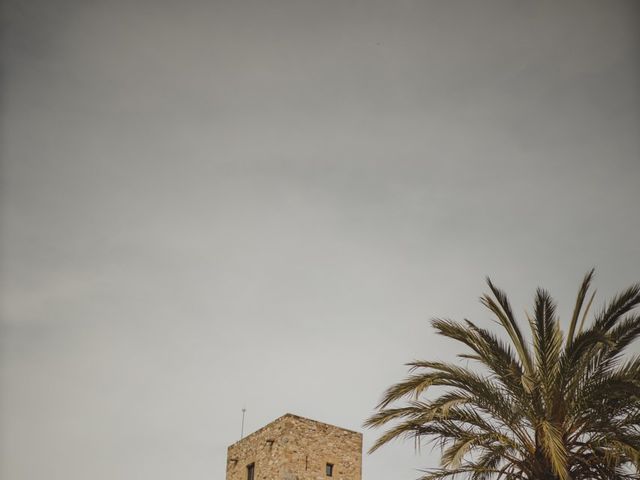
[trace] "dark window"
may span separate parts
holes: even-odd
[[[247,480],[254,480],[255,467],[255,463],[250,463],[252,464],[247,465]]]
[[[330,463],[327,463],[326,466],[326,476],[331,477],[333,476],[333,469],[334,465]]]

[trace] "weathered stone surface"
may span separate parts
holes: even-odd
[[[254,480],[361,480],[362,434],[331,425],[290,414],[286,414],[257,431],[228,447],[226,480],[247,480],[247,466],[254,463]],[[333,464],[333,473],[331,477],[327,477],[326,464]]]

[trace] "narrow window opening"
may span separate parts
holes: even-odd
[[[255,467],[255,463],[250,463],[252,464],[247,465],[247,480],[254,480]]]
[[[333,469],[334,465],[330,463],[327,463],[326,466],[326,476],[331,477],[333,476]]]

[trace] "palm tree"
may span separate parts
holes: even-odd
[[[528,340],[514,317],[507,296],[488,279],[490,293],[481,297],[481,303],[490,310],[506,333],[504,339],[468,320],[458,322],[446,319],[431,320],[438,334],[462,343],[469,350],[458,357],[477,362],[479,368],[473,370],[456,364],[433,361],[415,361],[408,364],[411,375],[386,390],[376,412],[364,424],[370,427],[386,426],[386,430],[374,444],[370,452],[397,438],[413,438],[418,446],[423,439],[441,449],[441,468],[425,470],[424,480],[431,480],[455,477],[476,480],[503,479],[550,480],[589,479],[638,479],[640,471],[640,356],[624,358],[625,349],[640,336],[640,316],[632,311],[640,304],[640,284],[634,285],[612,299],[590,321],[585,323],[594,295],[589,293],[593,270],[584,277],[566,335],[561,331],[554,301],[544,289],[536,290],[533,316],[527,315],[531,336]],[[438,395],[424,398],[430,387],[437,387]]]

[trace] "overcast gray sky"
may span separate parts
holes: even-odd
[[[358,430],[386,387],[406,374],[403,363],[415,358],[450,358],[450,346],[432,335],[427,320],[435,316],[468,317],[489,326],[490,319],[477,302],[487,274],[511,293],[518,313],[530,304],[536,285],[551,289],[566,317],[583,273],[596,265],[599,301],[640,278],[640,16],[636,1],[279,1],[167,1],[5,0],[3,19],[1,278],[0,476],[7,480],[222,479],[227,446],[239,438],[241,407],[246,406],[248,432],[288,411]],[[394,445],[364,458],[364,480],[415,479],[419,468],[437,465],[436,455],[415,455],[411,443]],[[377,433],[365,432],[366,447]]]

